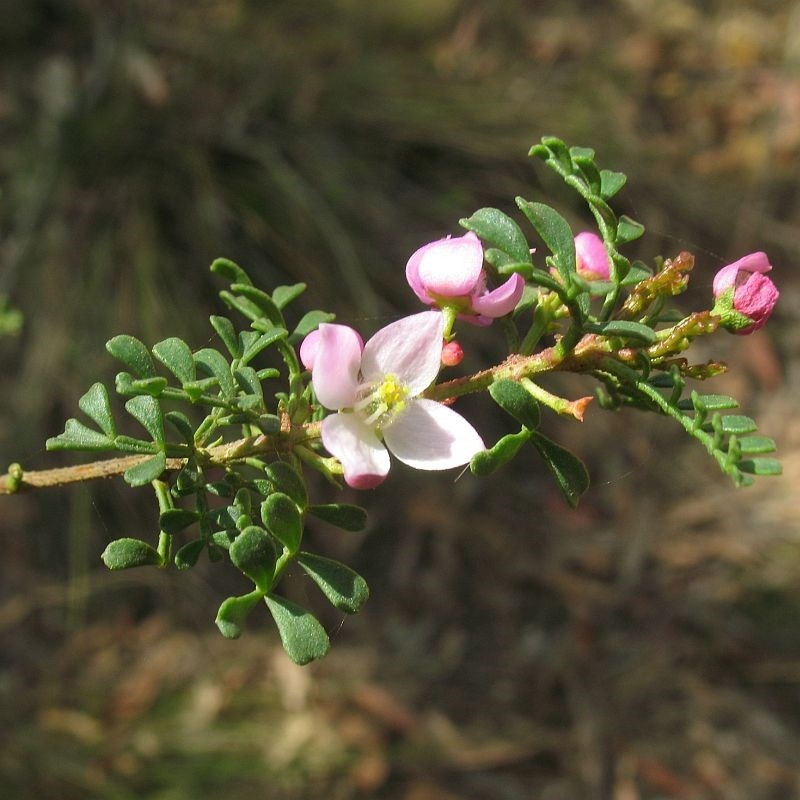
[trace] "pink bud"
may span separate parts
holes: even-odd
[[[770,278],[764,275],[772,269],[765,252],[755,252],[742,258],[718,271],[713,282],[713,291],[715,303],[712,313],[720,317],[722,326],[728,330],[740,335],[749,334],[763,327],[773,311],[779,297],[779,291]]]
[[[583,232],[575,236],[576,266],[578,274],[586,280],[608,280],[610,276],[610,260],[602,239],[594,233],[588,232]]]
[[[453,340],[444,344],[442,349],[441,358],[441,362],[443,366],[450,367],[457,366],[463,360],[464,352],[461,346],[457,341]]]

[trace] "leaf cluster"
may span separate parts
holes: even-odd
[[[250,326],[240,331],[227,316],[212,316],[210,322],[223,348],[207,346],[194,350],[180,338],[168,338],[149,348],[134,336],[115,335],[105,347],[125,368],[115,376],[115,392],[125,399],[124,409],[145,433],[134,436],[121,432],[105,385],[96,382],[78,401],[86,420],[68,419],[63,433],[47,441],[49,450],[111,451],[127,459],[123,478],[132,486],[153,485],[159,507],[159,536],[157,546],[130,537],[111,541],[102,556],[110,570],[173,563],[181,570],[193,567],[204,552],[210,561],[229,563],[254,584],[250,592],[224,600],[217,615],[217,626],[227,638],[240,636],[248,613],[263,599],[276,624],[288,655],[299,664],[321,657],[329,647],[328,635],[315,616],[274,591],[288,564],[297,562],[337,610],[355,614],[369,596],[367,582],[345,565],[301,549],[308,514],[347,530],[360,530],[367,522],[362,508],[343,504],[310,504],[300,458],[302,426],[312,417],[311,390],[296,353],[296,345],[322,322],[334,319],[332,314],[315,310],[304,315],[293,327],[287,324],[284,309],[306,289],[303,284],[279,287],[269,294],[254,287],[247,273],[228,259],[217,259],[210,268],[231,284],[219,294],[227,306],[245,318]],[[275,392],[272,406],[265,395],[263,384],[281,379],[286,390]],[[260,364],[269,353],[277,355],[278,367]],[[173,538],[186,539],[173,553]]]

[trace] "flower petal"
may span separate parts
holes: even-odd
[[[390,469],[390,460],[388,452],[383,444],[377,437],[373,429],[365,425],[357,415],[340,413],[326,417],[321,424],[321,438],[325,448],[341,462],[346,483],[353,488],[360,489],[373,488],[383,482]]]
[[[745,256],[735,262],[720,269],[714,277],[712,290],[715,298],[728,289],[735,286],[743,281],[739,276],[741,271],[746,279],[747,273],[765,273],[773,269],[765,252],[758,251]]]
[[[608,280],[610,275],[610,260],[603,241],[600,237],[589,231],[578,233],[574,240],[576,252],[577,268],[578,273],[587,280]]]
[[[361,371],[365,382],[381,381],[388,374],[395,375],[408,389],[411,396],[419,394],[434,380],[440,369],[440,360],[444,327],[443,315],[438,311],[427,311],[403,318],[383,328],[366,342],[361,360]]]
[[[412,254],[407,263],[406,268],[406,279],[410,287],[421,301],[427,305],[431,305],[435,302],[427,293],[419,275],[419,265],[426,251],[439,243],[434,242],[420,248]]]
[[[343,325],[323,323],[319,326],[318,335],[305,354],[312,362],[312,383],[319,402],[328,409],[335,410],[352,406],[356,399],[358,384],[358,374],[361,361],[362,341],[360,336],[354,329]]]
[[[743,329],[739,333],[747,334],[759,329],[767,322],[779,298],[779,291],[773,282],[767,277],[759,273],[755,273],[750,275],[747,281],[736,289],[734,295],[734,309],[753,321],[753,325]]]
[[[433,294],[445,297],[459,297],[469,295],[474,289],[481,276],[483,260],[483,249],[479,239],[472,231],[463,236],[454,238],[448,237],[425,246],[414,253],[408,263],[406,273],[412,288],[420,296],[411,279],[428,295]]]
[[[301,362],[306,369],[313,370],[314,361],[321,339],[321,335],[318,329],[305,336],[300,346],[299,353]]]
[[[522,296],[525,285],[524,279],[518,273],[514,273],[507,281],[497,288],[479,297],[473,298],[471,304],[472,309],[480,316],[494,318],[504,316],[514,310]]]
[[[407,408],[382,430],[384,439],[390,451],[402,462],[416,469],[431,470],[441,470],[464,465],[477,453],[486,448],[479,434],[465,418],[450,408],[440,403],[425,399],[417,399],[409,402]]]

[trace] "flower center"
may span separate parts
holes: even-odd
[[[364,415],[364,421],[366,425],[379,427],[388,423],[392,418],[406,407],[406,400],[408,396],[408,388],[394,374],[386,374],[379,383],[365,385],[363,397],[355,404],[354,409]]]

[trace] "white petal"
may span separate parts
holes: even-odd
[[[380,484],[388,473],[390,466],[389,454],[382,442],[378,439],[373,429],[365,425],[357,415],[351,413],[343,414],[328,415],[323,421],[321,427],[321,439],[326,449],[341,462],[344,472],[345,481],[353,488],[362,489],[372,488]]]
[[[443,315],[438,311],[426,311],[399,320],[381,329],[366,343],[361,361],[361,371],[366,382],[381,381],[386,374],[394,374],[409,389],[411,396],[419,394],[435,379],[439,371],[444,325]]]
[[[402,462],[416,469],[441,470],[466,464],[476,453],[486,449],[479,434],[465,418],[450,408],[432,400],[418,399],[409,402],[407,408],[382,430],[385,442],[390,451]]]
[[[343,325],[322,323],[319,327],[316,338],[312,340],[311,360],[313,364],[312,373],[312,383],[319,402],[328,409],[335,410],[352,406],[356,400],[362,344],[360,335],[353,329]]]

